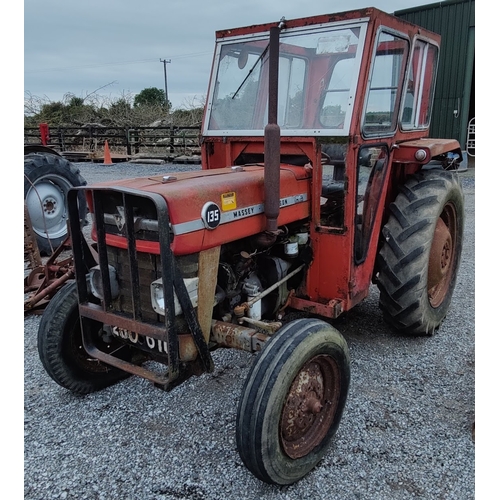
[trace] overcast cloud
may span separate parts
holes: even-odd
[[[83,98],[94,92],[106,99],[114,100],[122,96],[133,96],[145,88],[154,87],[165,88],[163,63],[159,59],[171,60],[167,67],[168,96],[174,108],[186,106],[206,96],[213,53],[216,30],[277,21],[283,16],[288,19],[374,6],[389,13],[433,2],[420,0],[355,0],[340,2],[329,0],[255,0],[242,2],[234,0],[144,0],[140,2],[125,2],[121,0],[88,0],[81,2],[62,0],[24,0],[24,86],[25,98],[31,95],[46,101],[61,101],[67,93]]]

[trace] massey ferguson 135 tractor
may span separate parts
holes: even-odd
[[[268,483],[291,484],[306,475],[324,455],[338,427],[346,401],[350,377],[349,351],[345,340],[330,322],[366,298],[372,281],[380,288],[380,307],[386,320],[396,329],[409,335],[429,335],[439,327],[449,308],[460,259],[464,219],[463,194],[456,170],[463,156],[456,140],[427,139],[439,51],[440,36],[373,8],[218,31],[202,132],[202,170],[115,182],[70,189],[68,199],[76,281],[66,284],[49,303],[40,323],[38,346],[43,367],[58,384],[78,394],[99,390],[131,374],[149,379],[156,386],[168,391],[191,376],[213,370],[212,350],[227,346],[258,353],[244,385],[237,412],[237,445],[242,461],[255,476]],[[84,191],[92,219],[92,241],[88,244],[80,228],[78,194]]]

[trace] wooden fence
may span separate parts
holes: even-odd
[[[199,155],[200,126],[190,127],[167,126],[153,127],[112,127],[89,125],[82,127],[53,127],[48,130],[48,136],[43,142],[41,128],[34,128],[24,127],[24,139],[25,145],[39,145],[44,144],[61,152],[82,152],[82,154],[102,152],[106,140],[112,152],[130,157],[137,155],[149,155],[168,158],[184,155]]]

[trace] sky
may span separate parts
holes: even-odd
[[[65,95],[70,94],[78,97],[99,96],[101,102],[113,101],[121,97],[132,97],[145,88],[154,87],[165,90],[165,67],[167,71],[167,94],[174,109],[200,105],[207,92],[215,40],[215,31],[249,25],[278,21],[283,17],[290,19],[372,6],[390,13],[395,11],[431,3],[423,0],[352,0],[348,2],[335,2],[331,0],[316,0],[309,2],[302,0],[256,0],[241,2],[234,0],[144,0],[140,3],[117,0],[88,0],[81,2],[62,0],[24,0],[24,99],[46,102],[64,101]]]

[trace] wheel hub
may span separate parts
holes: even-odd
[[[433,307],[437,307],[441,304],[445,297],[451,280],[454,255],[455,250],[454,248],[453,223],[454,219],[453,214],[450,209],[445,208],[444,215],[448,221],[448,225],[442,217],[438,218],[430,251],[427,283],[428,295],[430,303]]]
[[[337,405],[340,389],[340,380],[337,365],[330,356],[321,355],[313,358],[304,365],[295,378],[291,386],[282,412],[281,423],[281,443],[284,451],[289,457],[294,459],[302,457],[311,452],[324,438],[331,427]]]
[[[43,205],[45,213],[49,214],[53,214],[55,212],[57,204],[57,202],[55,199],[51,198],[51,199],[45,199]]]
[[[67,231],[67,227],[65,203],[65,192],[70,186],[61,186],[47,180],[42,180],[28,191],[26,198],[26,202],[30,216],[34,232],[39,235],[44,237],[55,238],[63,236]]]
[[[437,223],[431,248],[429,265],[428,280],[428,286],[431,288],[437,285],[442,280],[449,268],[451,260],[452,250],[452,240],[450,232],[443,220],[439,218]]]

